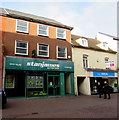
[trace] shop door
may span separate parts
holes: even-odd
[[[55,96],[60,95],[60,76],[58,75],[48,75],[48,95]]]

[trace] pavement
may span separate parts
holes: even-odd
[[[99,98],[98,95],[93,95],[83,96],[85,95],[77,96],[72,96],[54,97],[49,97],[43,98],[39,97],[35,98],[26,98],[8,99],[8,102],[6,106],[2,111],[2,115],[3,119],[6,118],[29,118],[108,118],[106,119],[112,118],[112,120],[116,120],[117,118],[117,98],[118,94],[116,92],[115,94],[111,94],[111,99],[107,99]]]

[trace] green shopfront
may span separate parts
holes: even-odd
[[[4,87],[7,93],[8,97],[17,97],[22,96],[26,97],[37,96],[57,96],[74,95],[74,63],[70,61],[66,61],[48,60],[44,60],[32,58],[13,57],[11,57],[7,56],[5,60],[5,74]]]

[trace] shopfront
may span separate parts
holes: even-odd
[[[89,72],[90,78],[90,82],[91,94],[97,94],[98,93],[97,86],[98,84],[96,83],[100,82],[101,86],[104,86],[104,82],[107,81],[108,84],[113,88],[113,92],[118,92],[118,82],[117,71],[113,70],[110,71],[106,70],[108,71],[104,70],[106,71],[95,71]]]
[[[74,95],[74,63],[70,61],[65,61],[49,60],[45,60],[30,58],[12,57],[7,56],[5,62],[5,75],[4,86],[8,96],[11,97],[15,97],[22,96],[26,97],[35,96],[57,96]]]

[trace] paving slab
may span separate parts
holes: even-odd
[[[117,100],[118,93],[114,94],[111,94],[111,99],[107,99],[99,98],[98,95],[94,95],[84,96],[85,95],[79,96],[71,96],[57,97],[53,97],[39,98],[41,97],[33,98],[22,98],[12,99],[8,99],[8,103],[5,108],[5,109],[2,110],[2,117],[5,118],[46,118],[113,118],[113,119],[117,118],[117,113],[118,109],[117,104],[118,98]]]

